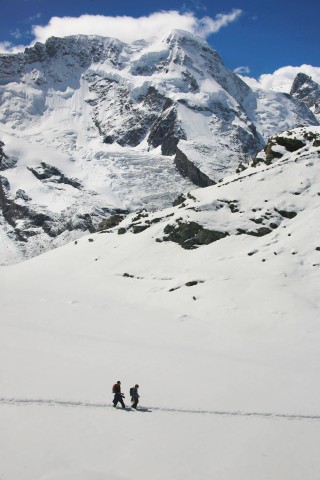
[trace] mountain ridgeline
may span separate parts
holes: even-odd
[[[0,238],[6,247],[1,262],[15,261],[23,256],[34,255],[96,229],[101,220],[111,215],[144,208],[151,210],[168,206],[179,193],[189,191],[193,185],[202,187],[213,185],[227,175],[235,172],[239,164],[246,164],[264,147],[270,136],[291,128],[317,125],[318,100],[316,87],[306,89],[304,79],[300,78],[290,95],[252,89],[235,74],[226,68],[218,54],[204,41],[184,31],[175,30],[164,37],[138,41],[128,44],[115,39],[83,35],[48,39],[45,44],[38,43],[19,54],[0,56]]]

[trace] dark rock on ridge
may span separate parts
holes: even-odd
[[[188,158],[177,146],[176,150],[176,154],[174,162],[178,170],[183,176],[187,177],[196,185],[200,187],[206,187],[217,183],[212,180],[205,174],[193,163]]]
[[[290,219],[294,218],[297,214],[297,212],[293,211],[279,210],[275,208],[275,211],[279,213],[282,217],[289,219]]]
[[[37,179],[42,180],[47,180],[51,181],[55,183],[61,183],[70,185],[75,188],[80,189],[82,184],[77,180],[68,178],[57,168],[44,162],[41,162],[41,166],[36,168],[28,167],[28,170],[32,172]]]
[[[303,73],[298,73],[293,82],[290,93],[292,97],[301,101],[309,108],[313,110],[315,116],[320,115],[320,85],[314,81],[311,77]]]
[[[50,214],[43,210],[39,211],[36,206],[29,203],[31,199],[21,189],[17,191],[15,198],[10,197],[10,185],[6,177],[0,176],[0,210],[6,222],[11,226],[18,241],[26,242],[30,236],[34,236],[38,234],[45,233],[50,237],[54,238],[67,230],[71,231],[75,230],[96,232],[92,221],[91,215],[87,214],[78,214],[71,218],[60,215]]]
[[[99,231],[104,230],[118,226],[124,218],[124,216],[116,214],[111,216],[107,219],[104,220],[99,223],[98,228],[97,230]]]
[[[187,138],[185,133],[179,124],[177,117],[176,107],[171,107],[167,108],[165,105],[162,113],[154,123],[151,128],[150,133],[148,137],[148,143],[156,148],[161,144],[161,151],[163,155],[174,155],[176,152],[178,143],[180,139],[185,139]]]
[[[185,249],[192,249],[196,248],[201,245],[206,245],[212,243],[221,239],[229,235],[229,233],[225,232],[210,230],[206,229],[201,225],[195,222],[185,223],[179,222],[174,225],[167,225],[164,229],[164,234],[163,241],[171,241],[177,243]]]
[[[27,241],[24,229],[32,227],[36,228],[41,227],[48,232],[49,230],[48,226],[50,221],[50,217],[42,213],[37,212],[28,206],[19,204],[9,197],[10,186],[8,180],[4,177],[0,176],[0,209],[4,218],[9,225],[13,227],[18,241]],[[16,227],[19,220],[23,220],[25,224],[23,228]]]
[[[168,107],[173,103],[152,86],[149,86],[145,94],[142,95],[134,102],[128,89],[123,85],[115,80],[105,79],[94,75],[87,78],[89,85],[89,89],[94,97],[86,101],[91,105],[93,119],[96,126],[105,143],[111,144],[115,142],[122,146],[130,146],[135,147],[144,139],[149,131],[148,144],[156,147],[162,145],[163,154],[168,155],[175,153],[175,147],[179,139],[183,137],[179,131],[178,126],[175,126],[176,116],[174,112],[172,113],[166,111]],[[120,119],[115,126],[114,118],[116,115]]]
[[[291,132],[285,132],[282,134],[271,137],[265,146],[263,151],[265,155],[261,154],[261,152],[254,158],[252,162],[252,166],[256,166],[260,163],[264,163],[270,165],[274,160],[282,158],[286,152],[291,153],[295,152],[303,148],[307,145],[307,142],[313,142],[313,146],[320,146],[320,134],[315,132],[311,132],[303,129],[302,134],[302,139],[294,137]],[[284,147],[285,151],[277,151],[276,146]]]
[[[6,169],[15,167],[16,163],[17,163],[17,159],[13,157],[9,157],[5,154],[3,149],[4,145],[4,144],[1,140],[0,143],[0,171],[6,170]]]

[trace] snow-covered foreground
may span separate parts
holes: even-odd
[[[2,478],[15,478],[53,480],[122,480],[138,478],[175,479],[203,478],[240,479],[245,478],[274,479],[287,478],[294,479],[317,478],[318,470],[319,422],[281,421],[274,419],[220,417],[160,412],[145,413],[137,412],[113,412],[107,409],[92,408],[28,407],[0,407],[7,444],[1,451],[6,454],[5,464],[10,464],[10,468],[2,469]]]
[[[319,376],[320,372],[319,277],[319,165],[317,148],[286,155],[276,164],[251,169],[239,176],[212,187],[191,192],[195,198],[161,213],[162,218],[140,233],[117,234],[117,230],[89,236],[23,263],[0,268],[1,309],[0,330],[0,476],[1,480],[67,480],[196,479],[318,479],[320,465],[318,449],[320,437]],[[207,227],[230,232],[227,238],[187,251],[174,242],[160,242],[165,225],[175,225],[178,218],[200,222]],[[130,386],[140,383],[141,405],[150,411],[122,411],[111,408],[111,386],[120,378],[128,401]],[[247,215],[260,215],[263,221],[274,208],[298,213],[294,218],[270,219],[280,224],[266,236],[235,235],[235,226],[248,230],[250,224],[260,227]],[[227,201],[237,201],[238,211],[230,211]],[[160,214],[148,214],[151,223]],[[119,226],[130,224],[130,219]]]

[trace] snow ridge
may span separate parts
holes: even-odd
[[[240,163],[245,164],[260,150],[271,135],[299,125],[318,125],[315,116],[304,104],[284,94],[251,90],[239,77],[224,66],[220,57],[206,42],[186,32],[175,30],[162,38],[125,44],[116,39],[81,35],[48,39],[45,44],[37,43],[23,53],[0,56],[0,127],[2,183],[0,189],[1,206],[0,222],[1,236],[5,245],[0,262],[6,263],[35,255],[95,230],[101,220],[119,211],[167,207],[178,194],[190,190],[193,181],[200,186],[207,186],[234,172]]]

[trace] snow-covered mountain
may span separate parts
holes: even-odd
[[[37,43],[20,54],[0,56],[0,139],[1,143],[0,230],[2,244],[1,261],[6,262],[35,254],[94,230],[102,219],[112,214],[144,208],[150,210],[169,205],[178,193],[190,190],[191,182],[202,187],[215,183],[258,152],[271,135],[292,127],[319,124],[312,112],[302,103],[287,95],[250,89],[240,78],[224,66],[218,54],[204,41],[186,32],[174,31],[164,37],[125,44],[119,40],[94,36],[76,36],[49,39],[45,44]]]
[[[290,93],[292,97],[301,101],[313,112],[316,118],[320,121],[320,85],[314,81],[313,81],[311,77],[303,73],[298,73],[293,83]]]
[[[319,435],[320,243],[320,127],[296,129],[274,136],[247,169],[207,188],[193,190],[176,201],[176,205],[161,211],[133,213],[116,226],[82,238],[25,262],[0,268],[1,313],[0,330],[0,413],[1,479],[6,480],[113,480],[154,479],[195,480],[266,479],[318,480],[320,466]],[[136,382],[140,383],[141,405],[148,411],[124,412],[111,408],[111,385],[120,378],[128,404],[129,388]]]
[[[108,233],[115,231],[119,234],[140,233],[148,229],[152,229],[151,237],[161,243],[171,241],[177,243],[185,249],[192,249],[224,239],[231,236],[248,235],[256,237],[263,237],[272,233],[272,238],[281,238],[281,242],[286,241],[288,221],[293,219],[302,211],[301,217],[311,220],[311,226],[304,225],[303,230],[317,229],[314,224],[320,203],[319,195],[318,160],[320,152],[320,127],[305,127],[284,132],[271,138],[264,149],[253,160],[250,167],[235,176],[226,177],[223,182],[211,188],[196,190],[186,195],[180,195],[174,203],[175,207],[163,212],[143,212],[134,216],[127,216],[124,220],[111,230],[107,228],[102,231]],[[314,230],[309,243],[315,242],[318,234]],[[259,250],[253,250],[251,254],[256,254]],[[218,197],[210,199],[210,195]],[[276,233],[280,226],[280,232]],[[246,194],[249,190],[251,195]],[[263,187],[260,182],[264,182]]]

